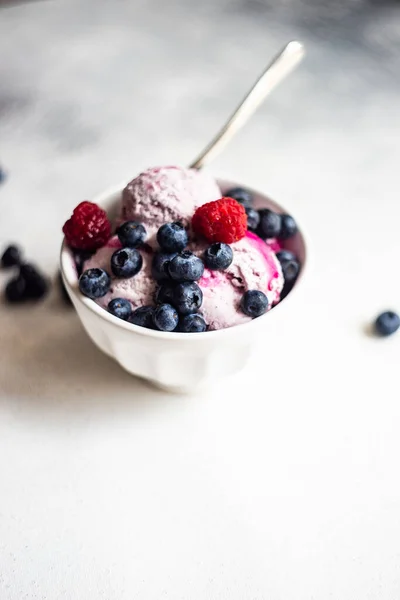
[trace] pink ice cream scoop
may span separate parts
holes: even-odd
[[[107,294],[103,297],[95,301],[105,309],[112,298],[125,298],[131,302],[133,309],[146,305],[152,305],[154,302],[154,295],[156,288],[156,283],[152,277],[151,270],[152,256],[152,252],[142,250],[143,265],[141,269],[135,276],[128,279],[117,278],[113,276],[110,267],[111,256],[117,250],[121,248],[121,244],[117,236],[114,236],[88,260],[84,263],[84,269],[97,268],[103,269],[109,273],[112,279],[111,287]]]
[[[273,250],[262,240],[249,231],[245,238],[231,245],[234,254],[233,263],[224,271],[213,271],[206,269],[203,276],[198,283],[203,293],[203,302],[200,309],[210,330],[220,329],[244,323],[251,320],[240,308],[240,302],[244,293],[249,290],[260,290],[267,295],[270,308],[279,300],[284,281],[280,265]],[[142,249],[143,267],[136,276],[126,279],[120,279],[113,276],[109,293],[95,301],[105,309],[112,298],[125,298],[131,302],[133,309],[146,305],[153,305],[157,285],[151,274],[152,250]],[[101,268],[111,274],[110,265],[111,256],[121,245],[116,235],[91,258],[85,262],[84,268]],[[209,244],[202,241],[190,244],[189,248],[200,257]]]
[[[279,301],[284,282],[280,264],[274,252],[270,246],[253,233],[247,232],[246,238],[230,245],[233,251],[233,260],[230,266],[224,271],[213,271],[206,269],[203,276],[198,283],[203,291],[203,302],[200,309],[210,330],[220,329],[244,323],[251,320],[240,308],[240,302],[244,293],[249,290],[258,290],[264,292],[268,299],[270,308]],[[201,242],[200,244],[192,244],[191,250],[200,256],[209,244]]]
[[[188,226],[196,208],[206,203],[221,198],[221,191],[214,179],[210,176],[197,170],[171,166],[149,168],[130,182],[123,191],[122,206],[119,221],[137,220],[143,224],[147,231],[147,243],[156,249],[156,242],[155,238],[157,231],[164,223],[178,221],[182,222],[184,226]]]

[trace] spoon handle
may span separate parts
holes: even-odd
[[[290,41],[283,49],[270,63],[258,79],[227,122],[196,159],[190,166],[190,168],[199,169],[216,157],[235,135],[239,131],[274,88],[293,70],[302,59],[304,55],[304,47],[299,41]]]

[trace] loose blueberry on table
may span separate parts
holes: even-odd
[[[379,335],[385,337],[389,336],[395,333],[400,327],[400,316],[393,311],[385,311],[378,316],[375,321],[374,326],[375,332]]]
[[[22,261],[22,252],[20,248],[16,245],[9,245],[5,250],[1,258],[1,266],[4,268],[8,268],[20,265]]]
[[[0,262],[2,268],[14,272],[13,277],[8,281],[4,290],[4,297],[7,302],[12,304],[30,301],[37,301],[42,299],[49,293],[50,285],[48,278],[33,264],[24,262],[22,249],[16,244],[9,244],[2,253]]]
[[[43,299],[47,294],[49,290],[49,282],[38,270],[30,265],[26,265],[24,270],[21,266],[20,274],[10,280],[7,284],[5,290],[5,298],[10,303],[15,303],[27,301],[34,301]]]
[[[37,267],[30,263],[26,263],[21,265],[20,270],[20,276],[25,280],[26,284],[26,293],[29,299],[35,300],[39,300],[47,294],[49,290],[49,283],[46,277],[39,271]]]
[[[17,276],[9,281],[6,285],[4,293],[6,301],[13,304],[22,302],[26,300],[26,282],[21,276]]]

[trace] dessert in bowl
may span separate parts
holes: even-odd
[[[93,204],[78,207],[63,229],[66,234],[61,251],[61,270],[65,285],[85,329],[96,345],[129,372],[172,391],[190,391],[235,372],[245,365],[258,339],[265,338],[270,320],[290,316],[290,299],[304,269],[306,255],[304,239],[293,219],[279,206],[264,195],[227,181],[215,181],[206,173],[175,167],[160,167],[145,171],[126,185],[100,195]]]

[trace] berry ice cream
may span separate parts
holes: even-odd
[[[133,324],[162,331],[199,332],[222,329],[245,323],[267,312],[289,292],[295,282],[300,266],[295,256],[281,245],[283,241],[296,234],[297,228],[293,218],[267,209],[256,211],[252,204],[252,193],[237,188],[223,198],[215,181],[208,176],[193,170],[174,167],[160,167],[145,171],[129,183],[123,192],[116,233],[106,241],[107,224],[102,210],[95,205],[78,207],[64,229],[67,242],[75,249],[80,242],[82,249],[97,248],[91,256],[85,259],[79,285],[81,292],[115,316]]]
[[[243,312],[240,305],[243,294],[250,290],[257,290],[263,292],[267,297],[270,308],[279,301],[284,282],[280,264],[275,254],[266,243],[251,232],[247,232],[246,236],[239,241],[232,244],[233,260],[230,266],[224,271],[206,269],[203,276],[198,283],[203,293],[203,300],[201,311],[210,330],[220,329],[247,322],[252,319]],[[202,243],[199,249],[194,251],[201,254],[208,244]]]
[[[142,268],[134,277],[124,278],[119,278],[113,275],[110,268],[111,260],[114,253],[122,248],[122,246],[117,236],[114,236],[88,260],[84,264],[84,270],[98,268],[110,273],[111,279],[111,283],[109,289],[105,295],[97,299],[98,304],[106,308],[113,298],[123,298],[128,300],[131,304],[133,309],[137,308],[143,305],[152,304],[154,301],[154,296],[156,289],[156,282],[152,277],[152,255],[148,252],[142,251],[141,253],[143,260]]]
[[[208,202],[216,200],[221,197],[221,192],[215,180],[210,176],[195,170],[172,166],[166,166],[147,169],[125,187],[123,194],[120,221],[139,221],[147,230],[147,243],[153,247],[157,246],[155,237],[158,230],[164,223],[180,221],[186,227],[189,223],[196,208]]]
[[[249,290],[258,290],[266,294],[271,307],[278,302],[284,283],[280,264],[275,254],[266,243],[249,231],[243,239],[231,245],[233,253],[233,261],[225,271],[205,269],[203,275],[197,283],[203,294],[203,301],[200,309],[209,330],[220,329],[247,322],[252,319],[241,310],[240,304],[243,293]],[[95,301],[106,309],[111,299],[124,298],[130,301],[133,309],[146,305],[154,304],[157,285],[157,281],[153,279],[151,266],[154,255],[148,251],[142,251],[143,265],[139,273],[131,278],[120,278],[113,276],[110,270],[111,256],[122,247],[116,235],[102,248],[84,264],[84,270],[98,268],[111,273],[111,284],[107,293]],[[189,245],[190,250],[200,258],[210,244],[202,241]]]

